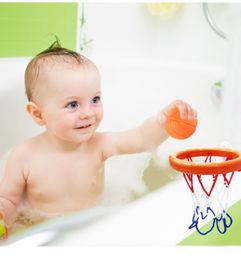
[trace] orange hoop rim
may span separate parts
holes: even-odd
[[[197,148],[195,149],[189,149],[181,151],[169,156],[169,160],[170,164],[175,170],[186,173],[193,174],[207,175],[220,174],[225,174],[230,172],[239,171],[241,170],[241,155],[240,151],[235,150],[227,148]],[[186,161],[182,160],[185,159],[199,156],[211,156],[226,157],[228,160],[221,162],[202,162],[204,163],[198,162]]]

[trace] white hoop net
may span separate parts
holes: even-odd
[[[194,211],[192,221],[192,223],[189,227],[189,229],[195,228],[200,234],[205,235],[212,231],[216,227],[219,233],[224,234],[228,228],[232,225],[232,220],[231,216],[227,213],[228,202],[229,188],[234,172],[229,173],[211,174],[197,174],[183,173],[184,178],[188,186],[192,193],[192,197],[194,205]],[[187,158],[186,161],[199,162],[219,162],[227,160],[225,157],[209,156],[201,156],[199,157]],[[205,227],[201,227],[205,224]]]

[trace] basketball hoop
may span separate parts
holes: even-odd
[[[191,191],[194,205],[194,211],[192,219],[192,223],[189,227],[189,229],[196,228],[199,234],[205,235],[212,231],[216,227],[219,233],[224,234],[229,227],[231,226],[233,221],[231,217],[227,212],[229,187],[235,171],[241,170],[241,153],[235,150],[218,148],[213,149],[192,149],[181,151],[169,157],[170,165],[176,170],[181,171],[188,186]],[[207,222],[207,221],[211,220],[210,224],[206,230],[200,229],[200,226]]]

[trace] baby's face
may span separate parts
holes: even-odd
[[[101,96],[100,75],[96,68],[93,65],[89,64],[83,66],[81,65],[70,68],[55,67],[43,75],[41,81],[43,85],[43,89],[40,93],[40,105],[42,113],[47,129],[49,132],[62,140],[75,143],[80,143],[90,139],[100,123],[103,116],[103,110],[101,100]]]

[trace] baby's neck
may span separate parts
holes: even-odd
[[[82,147],[86,146],[86,142],[80,143],[69,142],[64,140],[62,140],[53,135],[47,131],[46,131],[40,135],[40,139],[41,137],[43,144],[44,142],[46,143],[53,148],[59,151],[68,152],[77,150],[81,148]]]

